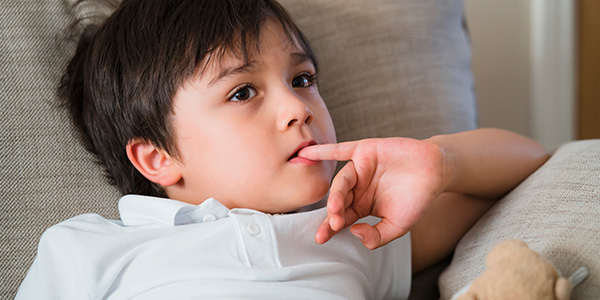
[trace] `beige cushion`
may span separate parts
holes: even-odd
[[[574,289],[572,299],[598,299],[600,292],[600,140],[571,142],[557,150],[550,160],[486,213],[459,243],[451,264],[441,275],[439,281],[442,299],[448,299],[454,293],[477,277],[484,270],[484,260],[488,252],[500,241],[511,239],[522,239],[533,249],[547,258],[566,276],[572,274],[577,268],[584,266],[588,268],[590,276]]]
[[[476,125],[476,112],[469,66],[470,50],[462,22],[462,0],[423,1],[419,0],[341,0],[333,1],[311,0],[283,0],[313,44],[321,63],[320,89],[330,108],[340,141],[377,136],[409,136],[422,138],[437,134],[473,129]],[[108,218],[118,218],[116,205],[119,194],[103,178],[101,169],[93,163],[93,158],[77,143],[64,112],[56,106],[55,90],[68,56],[74,49],[74,45],[63,42],[63,32],[73,18],[68,1],[2,0],[0,6],[0,102],[2,116],[0,120],[0,152],[2,156],[0,170],[0,225],[0,295],[12,298],[35,256],[36,246],[43,231],[50,226],[75,215],[88,212],[98,213]]]

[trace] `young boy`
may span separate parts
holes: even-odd
[[[63,79],[62,91],[66,94],[71,114],[87,148],[97,155],[111,180],[125,196],[119,200],[120,221],[108,220],[94,214],[81,215],[51,227],[41,238],[37,257],[18,293],[17,299],[188,299],[192,298],[313,299],[364,299],[407,298],[411,275],[448,255],[461,236],[488,207],[542,164],[548,155],[537,143],[512,133],[489,129],[435,137],[422,141],[398,138],[365,140],[337,145],[332,122],[317,87],[317,63],[309,44],[281,6],[271,0],[200,0],[126,0],[99,28],[87,28]],[[320,201],[329,192],[328,208],[301,213],[290,213]],[[333,180],[334,160],[351,160]],[[371,217],[347,230],[342,230],[367,215],[380,216],[382,221]]]

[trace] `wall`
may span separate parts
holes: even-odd
[[[574,138],[574,90],[575,74],[573,16],[574,0],[465,0],[466,16],[472,43],[473,55],[472,68],[474,75],[480,121],[481,127],[498,127],[514,131],[536,139],[551,150]]]

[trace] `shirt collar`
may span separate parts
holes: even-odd
[[[229,209],[213,198],[209,198],[199,205],[195,205],[171,199],[137,195],[124,195],[119,201],[119,211],[121,219],[124,225],[129,226],[158,225],[175,226],[212,221],[222,218],[227,217],[229,213]]]

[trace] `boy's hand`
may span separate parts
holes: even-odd
[[[444,177],[444,170],[446,162],[444,151],[434,142],[417,140],[406,138],[386,138],[384,139],[369,139],[337,144],[315,145],[301,150],[299,156],[314,160],[328,160],[349,161],[333,179],[327,206],[328,216],[318,229],[315,238],[316,242],[321,244],[326,242],[339,231],[363,217],[370,215],[381,217],[381,221],[373,227],[367,224],[354,224],[350,231],[360,239],[367,248],[372,249],[382,246],[407,233],[414,224],[418,221],[432,201],[443,192],[447,181]]]

